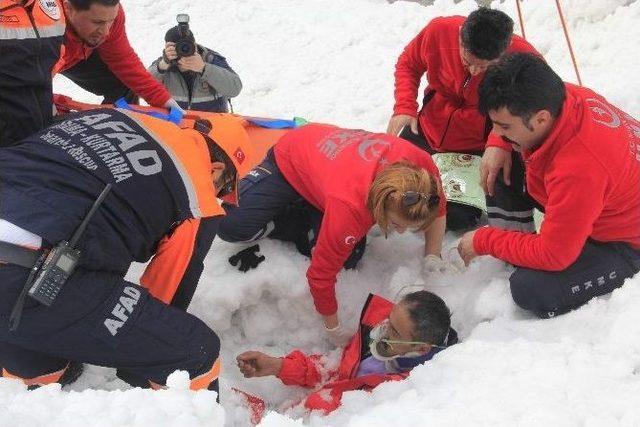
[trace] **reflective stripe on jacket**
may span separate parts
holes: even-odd
[[[16,142],[40,130],[49,124],[53,116],[52,89],[52,69],[58,59],[65,29],[65,20],[60,0],[27,1],[23,6],[11,0],[0,0],[0,146],[6,146]]]

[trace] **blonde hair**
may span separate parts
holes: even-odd
[[[406,161],[402,161],[391,164],[376,175],[370,188],[367,200],[367,206],[373,217],[384,233],[388,233],[389,223],[388,215],[392,212],[397,214],[403,219],[409,222],[420,224],[419,230],[424,230],[429,227],[437,215],[438,205],[429,208],[428,198],[438,194],[438,187],[437,180],[426,171]],[[416,204],[409,206],[404,206],[402,194],[410,191],[416,192],[427,196],[427,198],[421,197]]]

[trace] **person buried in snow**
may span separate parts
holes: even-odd
[[[422,290],[408,294],[395,304],[377,295],[370,295],[363,308],[359,328],[343,351],[339,366],[334,371],[325,366],[325,359],[319,355],[307,355],[297,349],[283,357],[274,357],[258,351],[246,351],[237,356],[237,366],[246,378],[275,376],[286,385],[295,385],[317,389],[303,400],[304,407],[310,410],[323,410],[326,414],[338,408],[344,391],[357,390],[371,390],[383,382],[404,380],[413,368],[432,359],[435,355],[458,341],[457,332],[451,327],[450,312],[444,301],[433,293]]]

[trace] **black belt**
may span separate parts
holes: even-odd
[[[31,249],[11,243],[0,241],[0,262],[4,262],[17,265],[31,269],[37,264],[45,250],[39,250]]]

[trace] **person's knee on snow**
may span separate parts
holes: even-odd
[[[197,339],[193,346],[193,350],[188,361],[185,361],[189,367],[187,370],[190,376],[191,382],[190,388],[193,390],[208,389],[212,383],[218,379],[221,369],[220,348],[220,339],[216,333],[210,328],[202,328],[202,332],[201,337]]]
[[[231,243],[248,243],[257,241],[268,236],[274,228],[273,221],[258,227],[249,226],[232,215],[229,215],[220,221],[219,227],[217,231],[217,236],[224,241]]]
[[[161,389],[165,387],[166,379],[173,371],[180,370],[184,370],[188,372],[191,381],[190,386],[190,390],[203,390],[201,389],[217,390],[218,380],[221,370],[220,347],[220,339],[214,331],[208,328],[202,328],[202,336],[195,338],[191,349],[186,358],[182,360],[174,366],[162,370],[157,377],[146,379],[151,389]]]
[[[23,374],[19,375],[5,368],[0,368],[0,378],[9,378],[21,380],[31,390],[38,388],[42,386],[57,383],[63,386],[74,383],[84,371],[84,364],[77,362],[68,362],[65,367],[54,371],[36,375]]]
[[[549,318],[566,311],[569,309],[563,300],[558,284],[554,281],[549,280],[549,273],[525,268],[518,268],[511,276],[509,280],[512,297],[516,305],[525,310],[530,311],[542,318]]]
[[[76,381],[83,371],[83,364],[69,361],[63,358],[55,357],[44,353],[31,350],[12,344],[3,341],[0,345],[0,377],[19,379],[31,389],[50,384],[58,383],[64,386],[72,383]]]

